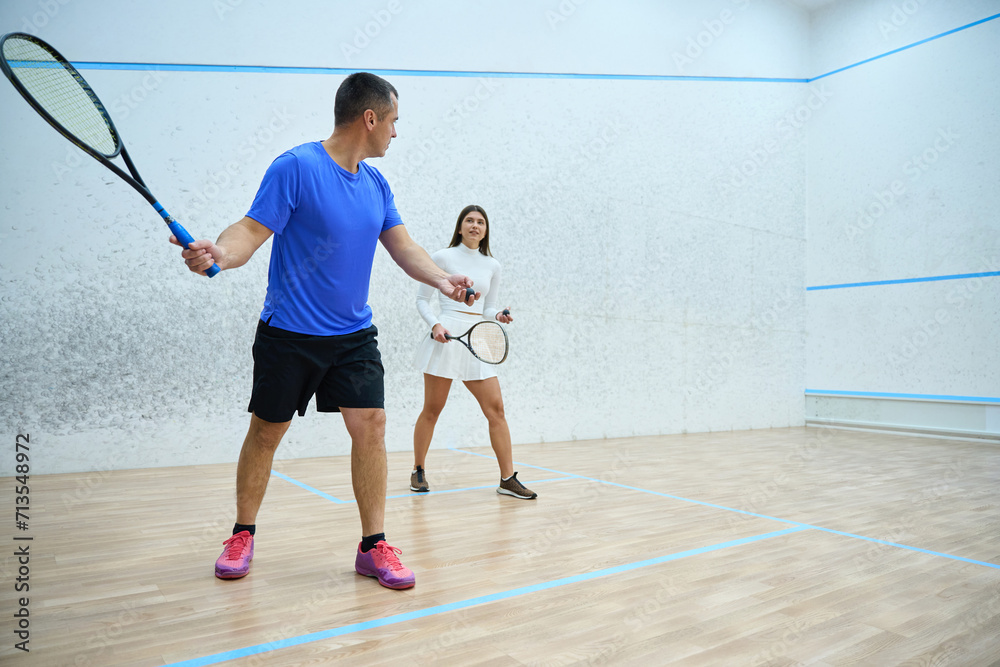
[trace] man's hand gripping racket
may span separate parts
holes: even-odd
[[[195,239],[168,214],[146,186],[131,160],[109,114],[91,87],[74,67],[51,46],[42,40],[29,34],[15,32],[4,35],[0,40],[0,69],[34,110],[67,139],[103,164],[131,186],[149,202],[166,223],[180,244],[188,248]],[[129,170],[128,174],[109,160],[120,155]],[[210,278],[222,270],[214,264],[205,272]]]

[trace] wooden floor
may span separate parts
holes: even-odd
[[[793,429],[516,446],[519,477],[540,494],[537,501],[522,501],[495,494],[496,465],[489,450],[432,450],[427,464],[433,494],[408,493],[410,454],[390,454],[387,534],[417,578],[416,588],[395,592],[353,572],[354,552],[361,533],[346,457],[277,463],[258,523],[255,561],[246,579],[224,582],[213,577],[213,565],[232,526],[235,465],[225,465],[31,477],[30,546],[30,654],[14,650],[16,556],[3,559],[1,664],[8,665],[312,665],[343,661],[347,664],[521,665],[1000,665],[1000,449],[997,445],[820,429]],[[12,479],[4,479],[1,497],[13,499]]]

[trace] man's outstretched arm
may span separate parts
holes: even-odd
[[[197,240],[181,252],[190,271],[202,274],[214,264],[218,264],[221,270],[231,269],[244,265],[272,234],[272,231],[252,218],[246,217],[224,229],[215,243],[207,240]],[[181,245],[173,235],[169,240],[176,245]]]
[[[466,289],[474,286],[472,280],[466,276],[458,274],[450,275],[436,265],[427,252],[410,237],[404,225],[397,225],[385,231],[380,236],[380,240],[394,262],[398,265],[413,279],[433,287],[455,301],[465,301]],[[482,294],[476,291],[474,300],[478,300]]]

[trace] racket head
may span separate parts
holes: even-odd
[[[15,32],[5,34],[0,40],[0,68],[25,100],[53,127],[76,145],[91,154],[111,159],[122,151],[122,141],[106,109],[85,79],[65,58],[49,44],[30,34]]]
[[[501,363],[506,359],[509,349],[509,344],[506,332],[498,322],[483,321],[474,325],[466,334],[469,349],[477,358],[486,363],[495,365]]]

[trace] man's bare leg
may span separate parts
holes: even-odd
[[[369,536],[384,532],[384,516],[387,485],[387,464],[385,446],[385,413],[383,409],[371,408],[341,408],[347,429],[352,439],[352,483],[360,514],[363,536]]]
[[[359,550],[355,559],[355,570],[360,574],[371,577],[377,577],[381,585],[395,589],[411,588],[415,583],[414,573],[401,564],[397,556],[401,551],[388,545],[384,540],[384,523],[385,497],[387,486],[387,464],[384,439],[385,433],[385,414],[383,409],[349,409],[341,408],[347,428],[352,438],[352,481],[362,523],[362,542],[376,540],[367,551]]]
[[[237,471],[237,523],[247,525],[255,524],[258,511],[266,491],[275,452],[291,422],[275,423],[265,421],[252,414],[250,426],[241,451]]]

